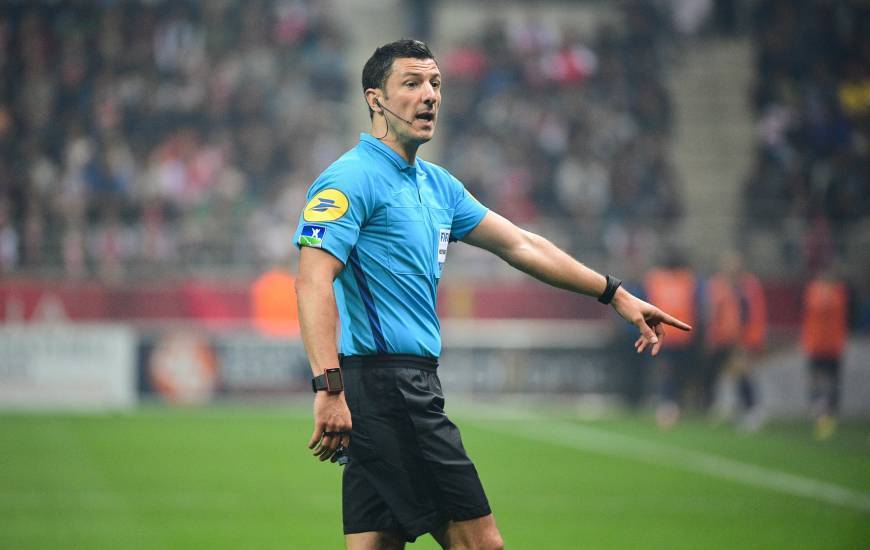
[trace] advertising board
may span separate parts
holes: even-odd
[[[121,325],[47,324],[0,326],[0,408],[52,408],[114,409],[132,407],[136,401],[135,362],[136,335],[133,330]]]

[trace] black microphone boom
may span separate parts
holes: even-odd
[[[394,112],[385,106],[379,101],[381,100],[376,99],[376,103],[377,103],[379,107],[388,112],[400,120],[404,122],[409,125],[413,125],[413,122],[405,119]]]

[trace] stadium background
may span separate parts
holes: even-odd
[[[509,535],[518,547],[619,547],[776,546],[857,548],[868,539],[870,376],[870,187],[868,166],[870,106],[870,11],[863,1],[679,0],[640,2],[379,1],[49,1],[0,4],[0,392],[0,546],[241,547],[245,545],[311,548],[321,537],[338,547],[337,472],[305,462],[309,373],[289,302],[296,253],[290,240],[309,182],[368,127],[358,83],[360,67],[378,44],[407,35],[429,40],[445,74],[445,101],[437,137],[421,154],[450,168],[483,203],[559,244],[596,269],[619,274],[635,288],[668,251],[681,250],[699,277],[713,274],[719,254],[736,247],[764,283],[771,337],[756,372],[769,424],[751,437],[691,416],[675,433],[658,433],[649,417],[657,362],[628,355],[625,328],[608,309],[528,280],[485,254],[460,244],[452,245],[439,297],[445,345],[443,380]],[[827,445],[811,441],[805,360],[798,345],[801,292],[813,272],[834,262],[853,288],[854,325],[844,365],[843,428]],[[537,539],[528,518],[548,533]]]

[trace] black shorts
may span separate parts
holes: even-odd
[[[353,425],[347,463],[343,476],[343,521],[345,534],[373,531],[400,531],[409,542],[452,521],[468,520],[488,515],[491,511],[476,469],[464,450],[458,428],[446,417],[441,386],[436,370],[437,359],[406,355],[344,356],[341,361],[347,402],[351,412]]]
[[[812,357],[810,360],[810,369],[814,372],[821,372],[833,376],[838,376],[839,374],[841,362],[839,358],[823,357]]]

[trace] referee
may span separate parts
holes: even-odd
[[[447,418],[437,370],[441,346],[435,295],[450,242],[459,240],[493,252],[511,265],[550,285],[595,297],[639,328],[636,351],[658,353],[664,335],[663,323],[688,331],[691,327],[621,289],[619,280],[590,270],[540,236],[524,231],[478,202],[448,170],[417,158],[417,149],[433,137],[441,104],[441,72],[426,43],[404,39],[378,48],[363,68],[362,84],[372,123],[370,133],[361,135],[359,144],[328,167],[312,184],[294,239],[300,248],[300,266],[296,285],[302,335],[314,376],[314,429],[309,446],[321,461],[348,458],[343,477],[343,525],[348,549],[399,549],[423,534],[430,532],[443,548],[496,549],[504,546],[475,467],[464,450],[458,428]],[[342,327],[337,348],[335,336],[339,318]]]

